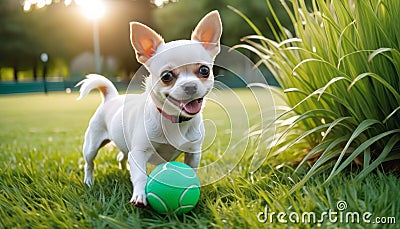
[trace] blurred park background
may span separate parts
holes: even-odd
[[[222,44],[230,46],[240,43],[240,38],[254,33],[251,28],[241,17],[228,7],[228,5],[238,9],[250,18],[258,27],[266,37],[272,36],[265,19],[271,16],[264,0],[198,0],[50,0],[1,0],[0,8],[0,94],[20,92],[54,91],[72,88],[74,84],[88,73],[100,73],[113,80],[120,90],[128,84],[135,72],[140,67],[135,58],[134,51],[131,47],[129,33],[129,21],[139,21],[153,28],[163,36],[166,41],[178,39],[189,39],[193,28],[206,13],[215,9],[219,10],[222,18],[224,29],[222,40]],[[279,1],[271,1],[283,23],[289,25],[289,19]],[[272,76],[262,65],[262,71],[270,84],[276,84]],[[248,57],[258,59],[249,51],[241,50]],[[228,86],[238,87],[242,86],[239,81]],[[220,79],[229,83],[229,75]]]

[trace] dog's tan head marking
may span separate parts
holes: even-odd
[[[162,37],[150,28],[140,23],[136,22],[130,23],[131,29],[131,42],[136,54],[137,60],[145,66],[150,73],[150,80],[146,80],[146,86],[152,93],[152,99],[158,108],[162,108],[169,114],[180,115],[192,117],[200,112],[203,105],[203,98],[213,87],[214,79],[212,70],[214,59],[220,51],[220,41],[222,30],[222,23],[218,11],[213,11],[202,18],[191,34],[191,40],[178,40],[165,43]]]

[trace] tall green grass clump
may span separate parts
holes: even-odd
[[[269,1],[267,3],[274,16],[272,20],[267,18],[267,22],[274,34],[274,39],[265,38],[259,31],[244,15],[239,12],[249,23],[257,34],[243,38],[246,43],[235,47],[246,48],[257,54],[260,58],[259,64],[265,64],[274,75],[283,89],[289,109],[280,113],[276,120],[280,132],[269,146],[281,152],[290,149],[306,153],[300,164],[312,161],[312,166],[298,187],[311,176],[321,169],[329,169],[330,173],[327,181],[351,165],[360,165],[356,179],[360,179],[373,170],[387,162],[400,159],[399,149],[400,145],[400,35],[398,27],[400,23],[399,11],[400,0],[348,0],[344,1],[330,0],[315,0],[307,3],[303,0],[281,1],[292,21],[294,34],[282,26]]]

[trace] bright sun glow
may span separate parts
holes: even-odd
[[[96,20],[102,17],[105,13],[105,7],[104,3],[100,0],[86,0],[84,1],[76,1],[81,7],[86,17],[93,20]]]

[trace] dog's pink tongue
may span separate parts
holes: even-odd
[[[199,113],[201,109],[202,105],[202,99],[197,99],[199,100],[194,100],[184,105],[183,104],[183,108],[188,114],[192,114],[193,115]]]

